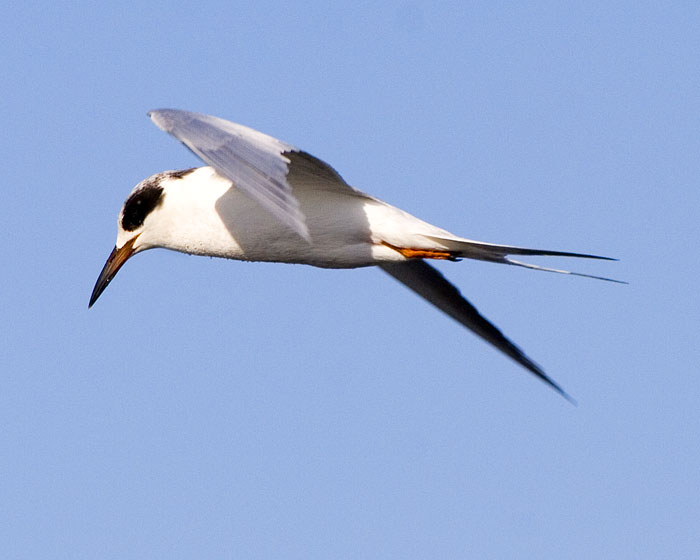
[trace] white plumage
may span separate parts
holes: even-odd
[[[134,254],[150,248],[161,247],[187,253],[243,260],[297,263],[333,268],[378,266],[525,367],[569,399],[562,389],[482,315],[436,270],[425,261],[429,258],[454,260],[471,258],[571,274],[577,273],[539,267],[510,259],[507,255],[551,255],[602,259],[606,257],[490,244],[462,238],[349,186],[330,165],[288,144],[247,127],[212,116],[168,109],[149,112],[156,125],[173,135],[207,163],[208,167],[159,173],[137,184],[120,211],[116,245],[97,281],[90,300],[91,307],[126,260]]]

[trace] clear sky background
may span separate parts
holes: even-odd
[[[465,3],[293,3],[17,3],[3,7],[1,52],[2,262],[0,349],[0,545],[3,558],[697,558],[700,550],[700,300],[697,287],[700,198],[700,13],[697,3]],[[114,243],[119,206],[136,183],[155,172],[199,165],[195,157],[151,123],[145,112],[164,106],[199,111],[241,122],[303,148],[331,163],[351,184],[458,234],[485,241],[602,254],[620,258],[616,263],[540,259],[536,262],[628,280],[629,286],[468,261],[438,265],[464,294],[580,402],[575,408],[541,382],[378,270],[328,271],[309,267],[213,260],[154,249],[128,262],[92,310],[86,310],[91,289]]]

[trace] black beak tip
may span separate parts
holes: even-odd
[[[133,253],[133,241],[126,243],[121,249],[114,248],[100,273],[92,292],[87,309],[90,309],[107,287],[120,268]]]
[[[88,306],[88,309],[90,309],[94,304],[98,298],[100,294],[96,294],[95,290],[93,290],[93,292],[90,298]]]
[[[94,304],[106,288],[109,283],[111,279],[103,274],[101,274],[97,281],[91,294],[88,306],[89,310]]]

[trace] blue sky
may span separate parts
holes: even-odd
[[[479,3],[357,3],[342,9],[323,3],[19,4],[4,9],[0,59],[5,77],[0,86],[3,160],[2,253],[6,279],[0,294],[4,323],[0,330],[0,547],[5,558],[690,558],[700,550],[700,381],[698,272],[700,144],[700,11],[694,3]],[[133,185],[155,172],[198,165],[196,158],[150,123],[145,112],[163,106],[210,113],[248,125],[293,143],[331,163],[352,184],[455,233],[485,241],[611,255],[618,263],[537,261],[630,281],[627,286],[475,262],[443,263],[438,266],[486,316],[496,323],[580,403],[575,408],[531,375],[377,270],[331,271],[299,266],[241,263],[152,250],[130,260],[90,312],[87,298],[115,239],[117,212]]]

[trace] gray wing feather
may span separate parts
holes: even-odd
[[[148,114],[156,125],[179,140],[195,154],[233,182],[234,186],[244,192],[259,203],[281,221],[289,226],[306,240],[310,240],[308,229],[287,177],[290,161],[287,155],[298,151],[294,146],[244,126],[208,115],[172,109],[153,110]]]
[[[434,305],[442,311],[516,361],[554,389],[568,400],[574,402],[572,398],[533,361],[519,348],[504,336],[500,330],[479,313],[477,309],[463,297],[457,288],[453,285],[437,270],[423,260],[413,260],[401,263],[390,263],[378,265],[386,272]]]

